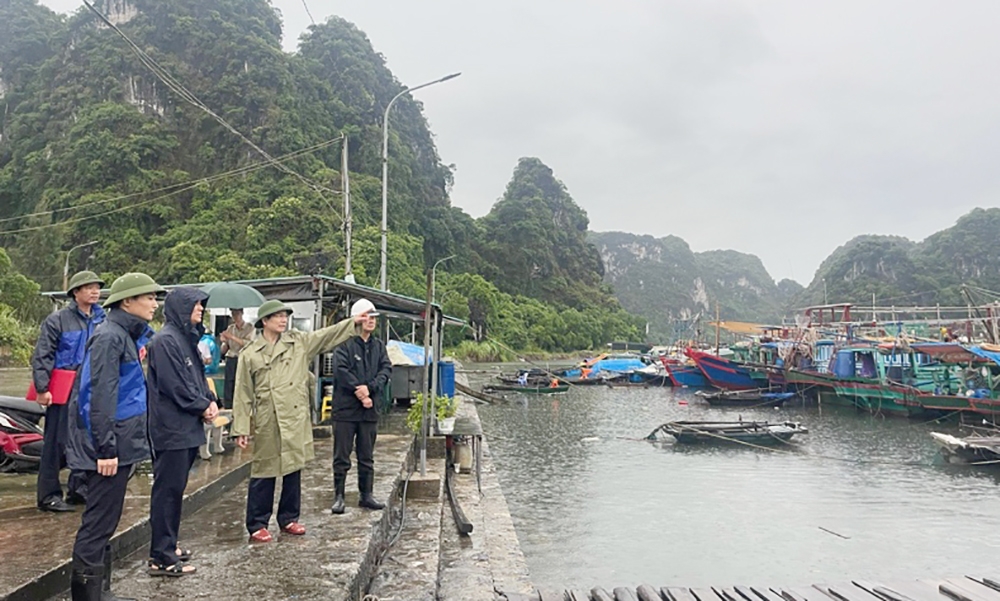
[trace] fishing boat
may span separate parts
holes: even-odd
[[[930,435],[939,446],[943,456],[951,463],[1000,463],[1000,436],[995,435],[989,436],[975,435],[963,438],[959,438],[951,435],[932,431]]]
[[[768,382],[766,373],[753,371],[747,367],[736,362],[705,352],[690,348],[684,351],[695,363],[710,384],[717,388],[725,390],[752,390],[767,386]]]
[[[550,394],[563,393],[569,390],[569,385],[549,386],[527,386],[505,385],[488,385],[483,388],[483,392],[516,392],[524,394]]]
[[[756,445],[771,445],[788,442],[797,434],[807,434],[809,430],[797,422],[786,422],[776,423],[752,421],[722,422],[694,421],[673,421],[660,425],[647,436],[647,440],[657,440],[660,432],[673,437],[677,443],[684,444],[711,443],[746,443]]]
[[[713,406],[748,407],[780,407],[788,400],[797,394],[793,392],[776,392],[765,389],[760,390],[738,391],[697,391],[695,394]]]
[[[701,371],[696,365],[688,365],[664,357],[660,357],[666,375],[674,387],[707,387],[708,383]]]

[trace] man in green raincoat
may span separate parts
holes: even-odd
[[[281,532],[302,536],[307,530],[298,522],[301,501],[300,472],[314,456],[310,410],[312,394],[309,367],[317,355],[330,351],[355,335],[356,325],[367,319],[365,314],[346,319],[332,326],[309,333],[287,330],[291,308],[276,299],[260,305],[256,326],[262,334],[244,348],[238,365],[234,395],[232,432],[241,448],[246,448],[251,430],[254,435],[254,448],[247,502],[246,526],[252,542],[269,542],[274,539],[267,529],[273,509],[276,477],[283,477],[277,517]]]

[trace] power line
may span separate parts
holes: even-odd
[[[313,25],[317,24],[316,23],[312,15],[307,3],[307,0],[302,0],[302,3],[309,18]]]
[[[157,201],[197,188],[211,178],[204,178],[185,184],[178,184],[182,187],[144,201],[95,214],[37,226],[26,227],[13,230],[0,230],[0,235],[7,235],[42,230],[69,224],[81,222],[145,206]],[[271,161],[257,163],[253,165],[214,176],[210,179],[217,180],[225,176],[230,177],[234,175],[239,175],[252,172],[269,167],[274,166],[276,159]]]
[[[48,216],[68,211],[72,211],[89,207],[165,191],[181,186],[199,185],[209,183],[235,175],[246,173],[267,166],[272,166],[272,162],[266,161],[248,166],[186,182],[173,184],[156,189],[93,201],[87,203],[10,217],[0,218],[0,223],[43,216]],[[324,142],[277,157],[275,161],[281,162],[328,147],[342,140],[342,135]],[[9,232],[0,230],[1,235]]]
[[[313,181],[288,167],[276,162],[272,156],[230,124],[206,105],[185,87],[134,42],[119,28],[87,0],[82,0],[89,10],[99,17],[102,21],[125,41],[143,64],[159,79],[169,88],[179,95],[182,99],[205,112],[226,129],[237,136],[266,159],[270,161],[283,171],[297,178],[317,192],[324,190],[334,194],[340,193]],[[343,217],[339,214],[334,206],[327,201],[334,215],[343,221]]]

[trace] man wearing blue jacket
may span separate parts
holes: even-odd
[[[114,281],[105,305],[109,311],[106,321],[94,332],[77,375],[68,406],[69,417],[67,459],[70,468],[86,472],[88,491],[86,505],[76,537],[72,557],[71,593],[73,601],[124,601],[110,593],[110,553],[109,542],[117,527],[122,514],[128,480],[132,467],[150,457],[147,439],[147,386],[141,362],[146,344],[154,332],[149,326],[158,306],[156,294],[163,290],[150,276],[140,273],[128,273]]]
[[[105,313],[97,303],[104,283],[94,272],[84,271],[75,274],[69,282],[67,294],[72,300],[68,306],[48,316],[42,324],[38,341],[31,361],[33,382],[37,395],[37,402],[46,409],[43,449],[38,471],[37,490],[37,503],[40,510],[54,512],[73,512],[73,506],[85,503],[86,488],[84,473],[71,470],[68,482],[66,500],[64,500],[59,474],[66,464],[66,438],[68,430],[66,405],[54,403],[50,385],[54,369],[76,371],[83,361],[87,343],[96,326],[104,321]]]
[[[179,549],[178,541],[183,495],[191,468],[205,439],[203,421],[213,421],[218,414],[215,396],[209,390],[197,346],[204,331],[202,318],[208,294],[190,286],[171,290],[164,304],[165,325],[151,340],[148,355],[149,404],[149,434],[152,445],[154,477],[150,508],[150,521],[152,534],[148,572],[154,576],[181,576],[195,572],[195,567],[181,562],[190,558],[190,552]]]

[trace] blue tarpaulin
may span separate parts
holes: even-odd
[[[969,351],[976,355],[992,361],[1000,366],[1000,352],[989,351],[985,350],[980,347],[968,347]]]
[[[424,365],[424,356],[425,350],[423,346],[404,342],[397,340],[389,340],[386,346],[389,352],[389,356],[394,365],[400,364],[395,358],[401,353],[408,361],[410,365]],[[398,353],[393,351],[398,349]]]

